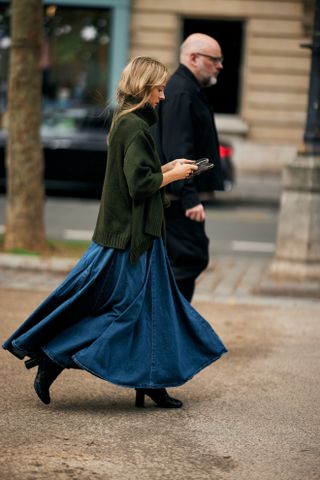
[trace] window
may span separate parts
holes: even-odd
[[[242,60],[243,36],[243,22],[235,20],[215,20],[193,19],[189,18],[184,20],[183,25],[183,39],[193,33],[203,33],[213,37],[218,41],[221,47],[224,58],[224,67],[219,75],[218,84],[205,90],[210,102],[216,113],[233,114],[239,113],[241,88],[241,77],[240,72]]]
[[[44,37],[41,57],[39,61],[43,74],[42,91],[44,109],[60,109],[87,106],[105,106],[107,91],[109,59],[110,25],[111,13],[109,9],[49,6],[44,7]],[[10,46],[9,17],[10,7],[1,5],[0,10],[0,112],[5,110],[6,105],[8,66],[8,59]]]

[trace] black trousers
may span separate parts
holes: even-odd
[[[188,277],[190,278],[179,279],[181,280],[176,280],[176,282],[180,291],[187,300],[191,303],[192,298],[194,293],[195,287],[196,278],[194,277]]]
[[[172,201],[170,207],[165,209],[166,225],[166,244],[168,255],[174,274],[176,281],[181,292],[189,302],[191,300],[194,292],[196,279],[207,266],[209,261],[209,241],[205,231],[205,223],[193,221],[186,217],[180,201]]]

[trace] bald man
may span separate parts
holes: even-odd
[[[200,200],[199,193],[204,191],[223,190],[223,186],[219,153],[219,146],[212,108],[209,104],[203,90],[208,87],[216,84],[220,72],[223,67],[223,59],[220,46],[216,40],[204,34],[196,33],[188,37],[182,44],[180,50],[180,65],[167,84],[165,91],[165,100],[160,103],[158,111],[159,121],[153,131],[160,157],[163,164],[177,158],[199,159],[203,157],[208,158],[216,166],[211,170],[191,179],[173,183],[167,189],[171,204],[166,213],[167,247],[169,257],[180,291],[190,302],[194,291],[196,277],[207,267],[209,260],[209,241],[205,232],[205,210]]]

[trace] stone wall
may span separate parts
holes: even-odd
[[[247,127],[240,132],[234,131],[234,136],[253,144],[255,150],[261,143],[264,147],[273,146],[283,146],[288,153],[288,146],[297,148],[302,142],[306,113],[310,63],[310,51],[300,47],[300,43],[306,43],[306,4],[310,18],[310,1],[296,0],[175,0],[133,0],[132,5],[131,40],[130,56],[147,55],[153,56],[164,62],[172,72],[178,61],[178,49],[181,41],[182,21],[184,17],[231,20],[243,20],[245,26],[244,49],[242,68],[240,119]],[[238,151],[238,161],[244,165],[245,160]],[[278,169],[278,160],[272,164]],[[287,152],[283,161],[287,161]]]

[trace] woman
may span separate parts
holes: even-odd
[[[31,315],[2,346],[18,358],[31,357],[25,362],[27,369],[38,365],[34,388],[41,402],[50,404],[49,388],[64,368],[79,368],[116,384],[136,389],[136,406],[143,407],[145,394],[159,406],[165,408],[179,408],[183,403],[167,395],[166,387],[181,385],[203,368],[220,357],[227,350],[210,326],[179,293],[168,262],[163,243],[163,187],[169,183],[185,178],[197,169],[193,161],[183,159],[175,160],[161,167],[149,129],[157,119],[155,107],[164,97],[167,69],[158,61],[145,57],[137,57],[128,64],[122,73],[117,92],[117,107],[110,132],[107,165],[99,213],[91,245],[77,264],[63,282]]]

